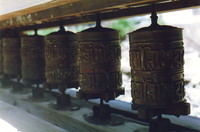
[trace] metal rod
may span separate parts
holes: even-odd
[[[157,118],[160,119],[162,119],[162,114],[158,114]]]
[[[157,16],[155,4],[152,4],[152,11],[150,19],[151,17],[151,26],[158,26],[157,20],[158,22],[158,16]]]
[[[100,105],[103,105],[103,100],[104,99],[100,98]]]
[[[36,86],[37,84],[37,88],[39,88],[39,84],[37,82]]]
[[[101,27],[101,23],[100,14],[98,12],[96,20],[96,27]]]
[[[34,35],[37,36],[38,35],[38,31],[36,23],[34,26]]]
[[[65,27],[64,29],[63,21],[60,21],[60,25],[59,26],[60,30],[58,31],[65,32]]]

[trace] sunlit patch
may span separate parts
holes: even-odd
[[[14,127],[10,124],[4,120],[2,119],[0,119],[0,131],[3,132],[21,132],[19,131]]]

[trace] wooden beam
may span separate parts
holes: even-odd
[[[125,1],[119,0],[118,2],[114,1],[113,1],[112,5],[111,3],[105,3],[110,1],[112,0],[101,0],[102,4],[99,3],[87,5],[84,2],[81,6],[80,2],[92,1],[90,0],[82,0],[72,4],[61,6],[43,11],[38,12],[27,15],[20,16],[6,20],[0,21],[0,28],[17,27],[15,26],[22,27],[23,27],[22,30],[25,30],[33,28],[33,24],[35,23],[39,23],[38,28],[44,28],[51,27],[59,25],[59,21],[63,18],[65,26],[66,25],[73,25],[83,23],[92,22],[96,20],[96,14],[97,12],[101,13],[101,19],[104,20],[115,19],[125,17],[140,15],[147,14],[151,12],[151,7],[150,3],[152,2],[151,0],[145,1],[140,5],[142,1],[140,0],[129,0]],[[157,2],[156,8],[158,12],[174,11],[177,10],[190,8],[199,7],[200,5],[200,1],[198,0],[181,0],[177,1],[162,1]],[[80,7],[80,9],[75,9],[75,7]],[[56,8],[57,12],[53,12]],[[47,15],[46,11],[50,11]]]
[[[78,0],[49,0],[51,1],[41,4],[37,5],[23,9],[9,13],[1,15],[0,16],[0,21],[8,19],[19,16],[21,16],[32,13],[44,10],[55,7],[60,6],[66,4],[72,3],[76,1],[80,1]]]
[[[111,108],[112,114],[111,123],[102,122],[102,124],[94,124],[99,122],[98,120],[94,120],[95,122],[91,123],[91,117],[89,120],[83,115],[89,115],[92,111],[92,107],[97,104],[94,104],[89,101],[79,100],[71,97],[72,105],[67,108],[63,110],[56,110],[55,107],[56,106],[52,107],[56,100],[48,95],[43,99],[37,99],[35,100],[31,98],[31,91],[29,92],[27,91],[22,94],[13,94],[9,88],[0,88],[0,99],[8,103],[13,104],[21,109],[26,111],[40,118],[49,122],[50,123],[55,124],[61,128],[66,129],[71,131],[84,132],[123,132],[123,131],[128,132],[148,132],[148,121],[140,120],[132,116],[123,117],[126,115],[119,113],[118,109],[124,109],[126,113],[134,113],[131,108],[130,103],[126,102],[114,101],[108,102],[111,107],[115,107],[117,111],[114,112],[112,108]],[[168,117],[173,124],[170,126],[176,131],[181,131],[198,132],[200,131],[199,122],[199,118],[195,118],[190,116],[181,116],[178,118],[174,116],[162,115],[167,119]],[[38,126],[40,126],[43,124],[40,122],[36,122],[32,123],[32,121],[23,123],[25,120],[21,114],[19,115],[23,118],[19,117],[17,119],[18,114],[14,112],[4,118],[16,118],[18,122],[14,122],[24,127],[29,125],[29,128],[35,127],[39,131],[33,131],[36,132],[41,132]],[[1,108],[2,104],[0,102],[0,118],[3,113],[1,111],[11,110],[4,107]],[[74,111],[70,109],[74,107],[79,105],[80,109]],[[43,132],[60,132],[52,128],[52,131],[44,130]],[[117,124],[119,121],[123,121],[125,123],[120,125],[115,124],[115,120]],[[32,132],[28,130],[24,132]],[[68,93],[72,96],[70,92]],[[45,129],[50,129],[50,127]],[[49,126],[43,125],[47,127]],[[100,102],[96,100],[99,103]],[[35,125],[38,124],[40,125]],[[24,130],[26,129],[21,129]]]
[[[101,16],[100,16],[102,20],[108,20],[120,18],[134,16],[142,15],[146,14],[151,13],[151,5],[145,5],[147,6],[137,7],[130,7],[132,8],[117,10],[119,9],[113,10],[112,10],[109,12],[101,12]],[[182,0],[180,1],[165,3],[161,3],[156,5],[156,9],[158,13],[162,13],[163,12],[180,10],[185,9],[191,8],[198,7],[200,6],[199,0],[189,0],[191,1],[186,0]],[[83,23],[89,23],[96,21],[96,14],[94,13],[95,14],[90,14],[77,17],[70,17],[67,19],[63,19],[63,24],[66,25],[73,25]],[[37,26],[39,28],[45,28],[58,26],[60,23],[59,18],[57,21],[49,22],[44,23]],[[33,29],[33,28],[32,24],[31,26],[25,26],[20,29],[20,31]]]
[[[69,130],[73,132],[120,132],[124,131],[129,132],[137,132],[141,131],[144,132],[148,132],[148,128],[147,123],[139,123],[142,121],[135,121],[135,119],[127,118],[125,118],[121,116],[116,114],[112,116],[111,120],[112,122],[111,123],[104,121],[103,120],[102,124],[98,124],[98,119],[96,125],[95,123],[95,119],[93,123],[91,122],[91,118],[87,119],[86,115],[92,114],[92,110],[93,104],[83,101],[72,98],[71,97],[71,101],[72,105],[67,108],[62,110],[57,110],[55,109],[54,98],[48,98],[48,96],[45,98],[41,100],[35,100],[30,98],[30,93],[23,94],[23,96],[19,94],[12,94],[9,90],[11,89],[4,89],[0,88],[0,100],[2,100],[20,107],[21,109],[25,110],[38,117],[49,122],[50,123],[55,124],[61,128]],[[124,123],[120,125],[114,125],[115,121],[123,121]],[[74,110],[76,111],[71,110],[69,110],[75,106],[79,106],[81,108],[78,110]],[[43,130],[45,131],[40,131],[41,132],[58,132],[56,131],[51,131]],[[38,128],[37,127],[34,123],[32,126],[36,128]],[[39,129],[35,132],[39,132]],[[23,131],[26,132],[30,132],[28,131]],[[1,108],[0,111],[1,113]],[[23,125],[25,124],[20,124]]]
[[[8,125],[4,125],[4,122],[2,125],[2,121],[1,122],[1,124],[0,129],[3,131],[10,131],[8,130],[15,132],[19,131],[30,132],[70,132],[66,130],[52,124],[46,121],[42,120],[39,118],[29,113],[24,110],[20,109],[17,107],[7,103],[0,100],[0,119],[5,121],[11,125],[9,128]]]
[[[88,13],[90,13],[105,10],[109,10],[117,8],[121,9],[122,8],[128,8],[128,5],[132,5],[145,4],[154,2],[167,1],[165,0],[81,0],[76,2],[52,8],[45,10],[35,12],[24,15],[14,16],[16,17],[5,20],[1,20],[0,23],[0,28],[10,27],[15,26],[23,26],[28,25],[34,23],[40,23],[44,21],[49,21],[58,18],[60,18],[72,16],[79,16]]]

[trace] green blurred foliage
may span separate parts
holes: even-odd
[[[139,23],[140,22],[138,22],[133,19],[120,19],[116,20],[112,21],[112,22],[109,27],[115,29],[119,31],[121,40],[124,40],[126,37],[127,33],[129,33],[133,31],[133,29],[134,31],[136,27],[135,25]]]
[[[44,36],[49,34],[53,32],[57,32],[59,29],[59,27],[56,27],[52,28],[42,29],[38,31],[38,34]]]
[[[71,31],[77,33],[75,32],[80,32],[80,31],[84,30],[90,26],[87,25],[77,25],[73,26],[65,26],[65,30],[67,31]],[[59,27],[52,27],[54,28],[39,29],[38,32],[39,35],[45,36],[53,32],[57,32],[59,29]],[[30,31],[26,31],[22,34],[29,35],[34,35],[34,31],[32,30],[28,30]]]
[[[132,17],[132,18],[123,19],[119,19],[106,22],[107,23],[106,26],[107,27],[118,30],[120,34],[120,37],[121,41],[125,40],[125,39],[129,33],[137,29],[139,24],[142,22],[146,21],[150,21],[150,19],[142,18],[143,17],[139,18]],[[71,31],[76,33],[84,30],[88,28],[93,27],[96,25],[94,24],[81,24],[79,25],[69,26],[65,26],[66,31]],[[53,32],[55,32],[59,30],[59,27],[56,27],[52,28],[40,29],[38,32],[38,34],[44,36],[49,34]],[[29,31],[23,32],[27,35],[33,35],[35,31],[31,30]],[[158,20],[159,21],[158,23],[162,25],[164,24],[164,22],[160,16]],[[150,25],[145,25],[148,26]]]
[[[164,16],[160,15],[158,17],[158,24],[161,25],[166,25],[166,23],[163,19],[163,17]]]
[[[38,32],[38,34],[43,36],[48,35],[48,34],[59,30],[58,27],[55,27],[53,28],[39,29]],[[29,35],[34,35],[35,34],[33,30],[28,30],[30,31],[25,31],[24,34]]]
[[[120,19],[115,20],[110,23],[109,27],[117,30],[120,32],[120,37],[122,41],[125,39],[128,34],[129,33],[137,29],[138,29],[138,25],[142,22],[146,22],[146,23],[147,25],[144,24],[144,27],[146,27],[150,26],[150,22],[148,25],[147,21],[148,22],[152,21],[151,20],[149,15],[149,18],[142,17],[136,18]],[[158,23],[161,25],[165,25],[165,23],[162,17],[163,16],[159,16]]]

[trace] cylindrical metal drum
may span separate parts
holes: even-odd
[[[106,28],[100,27],[102,26],[96,26],[98,27],[88,29],[78,33],[79,41],[79,46],[78,50],[79,56],[80,74],[79,76],[80,86],[81,88],[79,94],[80,98],[89,99],[96,98],[100,98],[106,100],[111,100],[113,99],[124,92],[121,86],[122,84],[122,74],[120,70],[121,64],[120,59],[121,61],[121,48],[119,42],[119,35],[118,31],[112,29]]]
[[[79,84],[78,77],[78,70],[77,51],[77,47],[76,36],[73,32],[61,30],[60,31],[52,33],[46,36],[45,37],[45,59],[46,63],[45,74],[47,83],[52,84],[64,84],[66,88],[78,88]]]
[[[21,75],[21,63],[20,46],[20,37],[16,36],[12,36],[14,37],[4,37],[3,40],[3,70],[5,74],[11,77],[16,77],[20,75]]]
[[[44,53],[44,39],[42,36],[36,35],[32,35],[34,36],[25,36],[21,37],[21,50],[22,68],[22,72],[23,82],[29,84],[37,84],[41,83],[45,80],[44,71],[45,66]]]
[[[140,29],[133,32],[129,34],[130,46],[130,58],[131,74],[132,80],[131,82],[133,103],[136,105],[154,108],[164,108],[177,103],[184,102],[184,94],[185,96],[184,87],[184,76],[183,72],[184,58],[183,60],[184,51],[182,37],[182,29],[174,27],[168,26],[151,26],[149,27]]]
[[[2,54],[3,50],[3,43],[1,37],[0,40],[0,74],[4,73],[3,72],[3,52]]]

